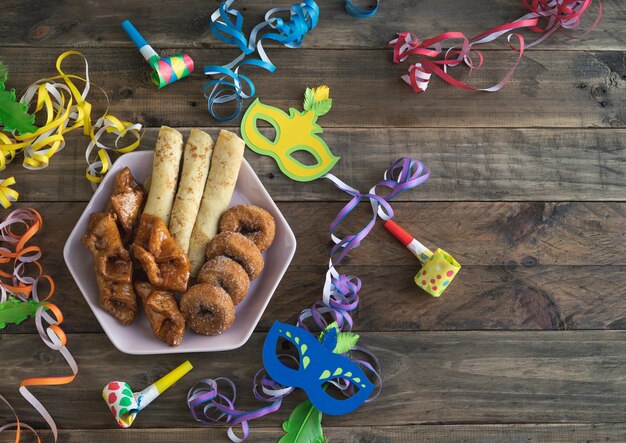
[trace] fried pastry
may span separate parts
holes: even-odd
[[[92,214],[89,221],[87,232],[82,239],[83,245],[89,250],[93,257],[100,297],[100,304],[104,309],[124,324],[128,325],[132,323],[137,313],[137,301],[132,285],[132,264],[129,252],[125,249],[113,214],[100,212]]]
[[[223,333],[233,324],[235,317],[235,309],[231,298],[223,288],[209,284],[197,284],[189,289],[181,298],[181,309],[191,330],[199,334],[206,335],[217,335]]]
[[[190,266],[186,255],[171,236],[165,224],[161,218],[144,213],[141,217],[134,242],[131,246],[132,254],[139,262],[146,273],[150,282],[158,289],[176,292],[186,292]]]
[[[229,208],[222,216],[219,223],[219,232],[238,232],[242,234],[252,241],[257,247],[262,252],[266,251],[273,243],[275,235],[275,221],[272,215],[264,209],[253,205],[240,205]]]
[[[184,317],[179,309],[175,298],[171,292],[158,290],[148,282],[136,282],[134,286],[137,294],[141,298],[145,313],[151,326],[154,336],[171,346],[178,346],[182,341],[185,330],[185,321]]]
[[[129,168],[126,167],[120,171],[116,177],[114,190],[109,201],[108,209],[116,215],[118,224],[120,225],[122,239],[125,245],[130,241],[139,220],[139,214],[145,196],[143,188],[134,178]]]

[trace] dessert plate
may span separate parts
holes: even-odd
[[[106,334],[117,349],[127,354],[160,354],[194,352],[209,352],[230,350],[240,347],[248,340],[267,306],[275,290],[292,260],[296,247],[296,239],[290,227],[251,167],[244,158],[241,166],[235,190],[230,205],[247,204],[258,205],[271,213],[276,220],[276,236],[272,247],[264,253],[265,263],[264,269],[259,278],[251,282],[249,295],[236,307],[236,317],[232,327],[222,334],[215,336],[201,336],[187,329],[182,343],[177,347],[171,347],[154,336],[147,319],[140,308],[137,317],[132,325],[124,326],[99,306],[99,294],[91,254],[81,243],[81,238],[86,231],[90,214],[105,210],[109,198],[113,190],[115,177],[120,170],[128,165],[137,181],[143,183],[152,171],[153,151],[139,151],[123,155],[116,161],[94,194],[70,235],[64,247],[64,259],[69,270],[90,307]]]

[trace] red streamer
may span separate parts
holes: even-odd
[[[388,44],[393,50],[393,62],[397,64],[403,62],[410,56],[416,55],[422,57],[420,61],[409,66],[408,73],[402,77],[417,93],[426,91],[432,74],[434,74],[449,84],[463,89],[493,92],[498,91],[510,80],[522,57],[525,49],[538,45],[559,29],[570,37],[564,30],[579,27],[582,14],[590,7],[592,0],[520,0],[529,13],[514,21],[501,25],[470,38],[459,32],[447,32],[421,42],[413,33],[402,32]],[[507,37],[511,49],[518,52],[517,60],[501,80],[490,88],[474,88],[448,74],[449,69],[463,63],[470,68],[469,77],[473,71],[481,67],[484,59],[482,54],[475,46],[488,43],[509,32],[522,29],[526,29],[543,35],[527,45],[522,35],[518,33],[510,33]],[[599,1],[598,13],[593,23],[582,36],[588,34],[596,27],[602,15],[602,5]],[[460,44],[453,45],[447,49],[443,49],[443,44],[453,40],[461,40]],[[472,55],[477,56],[477,63],[472,59]],[[514,39],[518,39],[515,45],[510,42]]]

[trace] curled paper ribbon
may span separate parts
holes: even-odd
[[[259,370],[254,378],[254,395],[257,400],[268,403],[269,405],[250,412],[240,411],[235,408],[236,394],[236,386],[230,379],[222,377],[214,379],[204,379],[192,387],[188,393],[187,401],[192,417],[198,422],[206,426],[221,423],[229,424],[228,437],[234,442],[241,442],[249,437],[249,421],[256,419],[277,411],[281,406],[283,398],[295,389],[279,385],[270,378],[263,374],[263,370]],[[240,426],[242,437],[237,436],[234,429],[235,426]],[[218,383],[223,384],[222,389],[218,388]],[[230,392],[229,396],[223,392]]]
[[[470,38],[459,32],[447,32],[420,42],[413,33],[402,32],[388,44],[393,48],[393,62],[397,64],[405,61],[409,56],[414,55],[422,57],[420,61],[409,66],[408,73],[401,78],[416,92],[425,92],[433,73],[449,84],[463,89],[493,92],[500,90],[510,79],[515,71],[523,55],[525,49],[538,45],[557,30],[572,29],[579,26],[581,17],[591,4],[592,0],[522,0],[522,3],[530,12],[515,21],[496,27]],[[476,46],[494,41],[504,34],[508,34],[507,38],[510,48],[518,53],[515,63],[498,83],[488,88],[474,88],[451,76],[447,70],[463,63],[470,69],[468,77],[483,65],[483,56]],[[509,32],[523,29],[527,29],[543,35],[527,45],[522,34]],[[595,28],[602,15],[602,4],[599,2],[599,10],[594,22],[584,35]],[[444,44],[454,40],[462,42],[443,49]],[[516,45],[511,43],[516,38]]]
[[[0,400],[6,404],[9,408],[13,414],[15,418],[15,422],[0,426],[0,433],[6,430],[10,429],[15,428],[16,436],[16,443],[18,443],[21,435],[21,429],[24,428],[30,430],[34,435],[38,443],[41,443],[41,440],[35,429],[29,425],[20,421],[17,414],[12,406],[4,396],[0,395]]]
[[[380,6],[380,0],[376,0],[375,6],[368,8],[364,8],[358,7],[354,5],[353,1],[349,0],[345,0],[345,6],[348,13],[353,16],[357,18],[367,18],[373,16],[378,10]]]
[[[350,251],[359,246],[361,242],[372,230],[378,217],[386,221],[393,217],[394,213],[388,202],[399,194],[422,184],[429,178],[430,172],[428,168],[419,161],[408,158],[403,158],[395,161],[385,173],[383,179],[365,194],[361,193],[331,174],[325,175],[337,188],[349,194],[352,198],[337,215],[330,226],[331,239],[335,244],[331,250],[331,256],[325,282],[322,300],[316,302],[310,307],[302,311],[298,318],[298,325],[304,328],[306,319],[312,319],[316,327],[322,330],[335,320],[340,330],[352,331],[353,321],[351,312],[357,309],[359,301],[358,292],[361,287],[361,280],[355,276],[341,274],[335,269]],[[372,218],[359,232],[340,237],[336,234],[341,223],[358,205],[364,199],[369,200],[372,208]],[[390,189],[388,193],[379,195],[384,188]]]
[[[240,68],[244,66],[253,66],[262,68],[273,73],[276,68],[266,53],[263,44],[263,40],[271,40],[290,48],[300,47],[306,34],[318,24],[319,8],[315,0],[305,0],[288,8],[273,8],[266,13],[265,20],[255,26],[248,37],[243,33],[243,15],[231,6],[236,0],[227,0],[212,14],[210,28],[216,37],[223,42],[237,45],[242,53],[225,66],[206,66],[203,71],[208,76],[221,76],[204,84],[204,94],[208,101],[208,110],[212,117],[219,121],[228,121],[239,116],[243,100],[253,97],[255,93],[254,83],[246,76],[239,73]],[[228,103],[236,101],[236,108],[230,115],[222,116],[217,114],[215,107],[221,104]],[[279,15],[289,13],[289,19],[283,19]],[[258,58],[250,57],[256,53]]]
[[[10,188],[12,186],[16,184],[14,177],[10,177],[1,181],[0,182],[0,204],[6,209],[10,207],[13,202],[17,201],[19,194],[18,192]]]
[[[358,277],[339,273],[335,268],[349,251],[359,246],[361,242],[371,231],[378,217],[388,221],[394,214],[389,202],[400,193],[418,186],[426,181],[430,174],[429,169],[420,162],[409,158],[403,158],[394,162],[384,174],[383,179],[364,195],[330,173],[323,176],[330,180],[341,190],[352,196],[352,200],[346,204],[330,225],[330,235],[335,245],[331,251],[322,300],[315,302],[312,306],[301,311],[296,325],[309,331],[323,331],[335,321],[340,331],[351,331],[353,326],[352,312],[358,308],[361,281]],[[205,379],[190,389],[188,396],[188,405],[194,419],[204,425],[210,425],[216,422],[229,423],[231,427],[228,432],[229,438],[234,442],[241,442],[249,436],[249,421],[279,410],[283,398],[292,392],[295,388],[278,384],[261,370],[255,375],[254,388],[255,398],[272,404],[252,412],[239,411],[235,407],[235,384],[227,378]],[[357,346],[347,353],[351,360],[365,372],[376,387],[374,392],[367,401],[372,401],[378,396],[382,387],[382,379],[380,375],[380,365],[376,357],[364,348]],[[365,199],[370,201],[373,213],[372,219],[357,233],[339,237],[336,233],[341,223],[358,204]],[[328,381],[348,396],[354,395],[356,386],[348,380],[340,378]],[[223,380],[233,393],[229,397],[219,390],[217,380]],[[238,437],[233,430],[235,425],[241,425],[243,437]],[[283,354],[278,358],[286,358]]]
[[[64,376],[29,378],[21,381],[19,390],[22,395],[39,413],[47,422],[53,433],[55,442],[58,437],[57,427],[51,415],[36,397],[29,391],[28,386],[45,386],[66,384],[73,381],[78,371],[76,361],[66,347],[67,339],[65,334],[59,325],[63,322],[63,316],[59,308],[48,301],[54,293],[55,286],[51,277],[43,273],[43,269],[38,261],[42,256],[40,247],[27,244],[42,229],[42,219],[39,213],[33,209],[17,209],[9,214],[5,220],[0,224],[0,239],[4,244],[14,245],[14,249],[4,246],[0,247],[0,264],[12,263],[13,267],[11,273],[1,269],[0,276],[4,279],[11,279],[10,283],[0,280],[1,302],[5,302],[9,294],[23,300],[31,299],[41,303],[36,312],[35,319],[37,330],[43,342],[51,349],[59,351],[72,370],[72,375]],[[39,292],[39,286],[42,281],[47,281],[50,287],[47,294],[44,298]],[[20,440],[19,425],[12,424],[8,427],[17,427],[16,443]],[[34,268],[34,274],[28,276],[27,271]],[[8,428],[3,426],[0,430]]]
[[[142,125],[119,120],[107,112],[93,123],[92,118],[92,105],[86,100],[92,84],[89,76],[88,61],[79,51],[66,51],[59,56],[56,61],[57,76],[36,81],[27,88],[20,100],[31,108],[36,115],[41,113],[44,124],[34,132],[20,135],[0,133],[0,171],[21,152],[24,156],[23,165],[26,169],[37,170],[47,167],[51,158],[65,147],[65,134],[75,129],[83,128],[83,134],[91,137],[86,152],[87,169],[86,178],[94,184],[100,182],[112,163],[108,152],[122,154],[134,150],[139,146],[142,135]],[[84,77],[63,72],[62,63],[70,56],[79,56],[84,62]],[[113,146],[105,145],[101,140],[106,133],[117,137]],[[121,142],[128,136],[134,140],[125,145]],[[84,82],[82,91],[76,86],[75,81]],[[102,90],[107,101],[109,96]]]

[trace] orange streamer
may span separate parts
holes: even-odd
[[[31,298],[45,303],[37,309],[35,320],[37,328],[42,340],[48,347],[61,353],[74,373],[68,376],[38,377],[28,378],[21,381],[19,390],[23,397],[34,407],[50,426],[56,443],[58,436],[58,429],[51,415],[33,394],[28,390],[28,386],[48,386],[68,384],[74,380],[78,371],[76,362],[66,347],[67,339],[66,335],[60,326],[64,319],[61,310],[54,304],[48,301],[55,292],[55,283],[49,275],[45,274],[39,260],[42,254],[40,246],[26,244],[44,227],[41,215],[35,209],[17,209],[8,215],[0,226],[0,242],[14,246],[14,250],[6,247],[0,249],[0,264],[13,263],[12,273],[0,269],[0,278],[11,279],[11,283],[0,280],[3,298],[9,293],[23,300]],[[0,427],[0,433],[11,428],[16,428],[15,443],[19,443],[22,428],[28,429],[36,435],[38,443],[42,442],[36,431],[28,425],[19,421],[17,415],[7,400],[0,395],[0,400],[7,404],[15,416],[15,422]],[[43,280],[48,281],[50,288],[47,295],[43,298],[37,291],[38,283]],[[24,275],[26,267],[32,265],[36,269],[36,275]],[[21,235],[14,230],[22,224],[24,231]],[[48,325],[44,326],[44,320]]]

